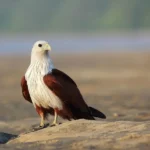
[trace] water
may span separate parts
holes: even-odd
[[[1,36],[0,39],[0,53],[6,54],[25,53],[30,53],[33,43],[38,40],[45,40],[49,42],[52,48],[55,52],[62,52],[60,53],[69,52],[74,52],[101,51],[137,51],[146,50],[150,49],[150,34],[149,36],[145,35],[130,35],[126,36],[100,35],[73,35],[59,35],[47,36],[43,36],[37,35],[39,36]]]

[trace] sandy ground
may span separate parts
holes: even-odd
[[[122,149],[150,149],[150,127],[149,129],[150,121],[150,93],[149,95],[150,87],[150,53],[142,53],[114,53],[110,54],[102,53],[93,54],[57,55],[52,55],[53,61],[56,67],[69,74],[77,83],[83,95],[86,102],[90,105],[100,110],[106,114],[107,118],[106,120],[99,120],[95,122],[82,120],[70,122],[65,121],[60,119],[60,122],[66,122],[57,127],[49,128],[36,132],[23,135],[23,133],[28,132],[33,125],[38,124],[40,120],[32,105],[25,101],[24,100],[21,94],[20,83],[21,78],[28,66],[30,60],[30,56],[0,56],[0,133],[0,141],[3,136],[2,132],[21,136],[13,141],[11,141],[4,145],[0,145],[0,149],[24,149],[41,149],[50,147],[52,149],[66,149],[68,145],[72,149]],[[51,122],[52,118],[51,116],[48,121]]]

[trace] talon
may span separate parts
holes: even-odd
[[[39,127],[35,127],[34,126],[33,131],[37,131],[43,129],[45,127],[43,126],[37,126]]]
[[[33,127],[32,129],[33,131],[37,131],[45,128],[49,126],[49,123],[43,125],[42,126],[40,125],[36,127]]]
[[[59,125],[58,123],[53,123],[50,125],[51,127]]]

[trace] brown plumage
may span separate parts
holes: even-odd
[[[67,75],[59,70],[55,69],[53,69],[52,72],[47,75],[44,76],[44,82],[53,93],[60,98],[63,103],[63,110],[61,110],[58,114],[65,119],[69,119],[69,120],[73,118],[74,119],[78,119],[82,118],[89,119],[94,119],[88,107],[83,99],[81,94],[77,87],[77,86],[73,80]]]
[[[25,76],[23,76],[21,80],[22,94],[25,99],[31,103],[32,103],[32,102],[28,89],[27,82],[25,78]]]

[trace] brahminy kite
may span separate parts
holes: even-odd
[[[105,118],[107,117],[102,113],[94,108],[88,106],[85,102],[76,84],[68,75],[61,71],[55,68],[50,58],[49,53],[51,49],[50,45],[45,41],[37,41],[33,46],[31,54],[31,61],[29,66],[25,74],[22,78],[21,83],[23,97],[28,101],[33,104],[37,112],[41,118],[41,120],[40,127],[44,129],[45,125],[44,121],[48,114],[54,115],[54,120],[52,124],[53,125],[57,125],[57,117],[59,116],[65,119],[71,120],[74,119],[79,119],[83,118],[85,119],[94,120],[94,117]]]

